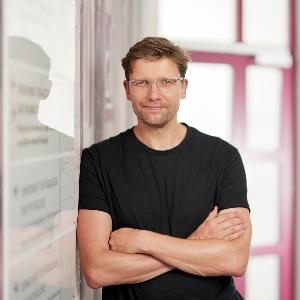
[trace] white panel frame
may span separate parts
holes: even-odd
[[[227,0],[225,4],[224,3],[217,0],[205,1],[207,0],[191,0],[183,2],[179,0],[162,0],[158,2],[158,31],[159,35],[166,36],[169,38],[176,40],[180,40],[184,38],[191,41],[200,40],[204,42],[224,42],[231,43],[236,40],[236,23],[237,21],[235,17],[236,11],[236,1],[232,0]],[[224,26],[228,26],[226,33],[220,31],[216,34],[217,38],[212,38],[212,35],[216,33],[216,27],[211,30],[213,24],[218,24],[218,29],[224,29]],[[200,27],[206,28],[207,33],[200,36],[196,34],[202,28]],[[174,27],[173,32],[170,32],[170,28],[167,28],[168,24],[172,24]],[[224,13],[228,8],[228,18]],[[209,24],[200,23],[206,20]],[[165,12],[170,12],[170,14],[166,16]],[[189,6],[190,10],[189,11],[185,5]],[[175,17],[177,20],[172,23]],[[216,17],[216,12],[220,13]],[[189,16],[189,18],[184,18],[184,16]],[[198,30],[194,29],[195,25]],[[231,2],[231,6],[227,4]],[[196,19],[199,23],[195,23]],[[187,26],[190,29],[186,29]],[[212,5],[214,3],[214,8]]]
[[[285,0],[245,0],[243,3],[243,29],[244,35],[243,40],[247,43],[255,45],[269,45],[280,48],[284,48],[289,46],[289,1]],[[276,27],[279,21],[277,17],[274,13],[274,8],[276,8],[278,12],[281,12],[282,16],[283,22],[286,21],[286,23]],[[270,32],[274,32],[274,36],[280,36],[283,38],[274,38],[273,42],[266,42],[269,35],[270,37]],[[247,25],[251,22],[253,23],[248,26],[253,26],[249,32],[247,32]],[[284,10],[280,5],[280,1],[284,4],[287,3]],[[264,33],[264,29],[268,28],[269,32]],[[258,40],[253,36],[257,34]]]
[[[189,125],[207,134],[221,137],[225,140],[230,141],[232,137],[232,122],[233,84],[234,70],[230,64],[202,63],[194,62],[196,63],[190,63],[189,68],[187,71],[186,77],[189,81],[186,99],[181,100],[180,108],[178,114],[178,121],[185,122]],[[210,95],[220,91],[220,86],[215,90],[215,73],[222,79],[220,83],[222,84],[225,89],[223,94],[224,100],[229,98],[229,102],[224,102],[222,106],[218,102],[218,109],[216,112],[216,106],[210,106],[209,103],[211,100],[209,97]],[[207,97],[203,94],[201,94],[202,98],[196,96],[196,90],[201,89],[202,85],[204,92],[209,89]],[[215,116],[219,111],[224,111],[224,116],[221,116],[223,122],[217,128],[218,120],[218,115]],[[222,76],[226,74],[228,72],[228,80],[223,80]],[[209,116],[208,123],[203,122],[203,119],[207,116]],[[192,77],[191,69],[196,73],[197,77]],[[198,101],[199,105],[196,110],[195,102],[196,104]],[[193,106],[188,104],[193,100]],[[200,70],[202,66],[204,70]],[[206,72],[205,79],[204,76],[205,71]],[[225,90],[227,86],[229,89]],[[206,111],[204,114],[202,110]],[[215,130],[218,128],[219,132]],[[191,108],[189,111],[189,105]]]
[[[258,256],[252,256],[249,261],[246,276],[246,300],[255,300],[259,299],[270,300],[280,300],[280,257],[276,255],[260,255]],[[257,280],[258,274],[262,278],[265,280]]]
[[[276,68],[257,66],[249,66],[246,70],[246,110],[247,114],[246,118],[247,126],[246,125],[247,133],[247,145],[250,150],[266,152],[275,151],[280,148],[281,135],[282,95],[283,78],[281,70]],[[260,88],[264,88],[268,86],[267,96],[263,95],[266,90],[261,91]],[[271,116],[265,122],[265,124],[262,123],[265,116]],[[274,94],[274,85],[276,85],[277,94]],[[257,136],[257,131],[261,135]],[[269,144],[265,143],[269,140]],[[273,130],[269,131],[271,127]],[[269,106],[265,108],[267,104]]]
[[[280,191],[279,187],[280,179],[280,168],[278,163],[273,161],[267,161],[262,163],[256,163],[252,162],[251,167],[245,162],[245,166],[248,182],[248,195],[251,211],[253,231],[252,240],[252,247],[266,247],[276,245],[280,240]],[[269,178],[265,178],[265,181],[259,181],[258,178],[264,172],[259,168],[263,168],[267,166],[271,173],[275,174],[273,178],[275,182],[268,182]],[[268,197],[263,197],[263,195],[253,195],[252,190],[260,191],[264,188],[269,192]],[[251,179],[254,179],[258,184],[262,184],[263,187],[254,189],[251,185]],[[266,213],[268,216],[268,222],[264,224]],[[262,220],[262,224],[258,222]],[[273,207],[275,203],[276,208]],[[272,200],[275,202],[270,202]]]

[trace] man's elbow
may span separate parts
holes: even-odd
[[[96,272],[96,270],[91,269],[89,270],[85,270],[84,272],[84,276],[87,284],[90,288],[95,289],[104,287],[110,284],[108,282],[103,275],[99,274],[99,271]]]
[[[243,276],[246,272],[249,259],[250,249],[250,241],[247,245],[239,243],[233,247],[231,249],[229,253],[228,254],[230,258],[228,261],[230,263],[227,265],[231,266],[230,268],[232,272],[231,276],[238,277],[239,277]]]
[[[238,255],[234,257],[233,257],[232,261],[230,265],[230,269],[229,270],[230,274],[227,274],[236,277],[240,277],[244,275],[246,272],[249,257],[248,256],[248,255]]]
[[[224,258],[217,263],[214,264],[214,273],[212,274],[205,274],[209,276],[214,275],[230,276],[239,277],[243,276],[246,272],[248,261],[249,256],[244,253],[233,251],[231,252],[226,255],[226,259]]]
[[[240,277],[244,275],[246,271],[247,265],[247,259],[239,258],[236,255],[235,257],[231,259],[231,258],[219,262],[219,264],[215,262],[213,266],[210,267],[212,268],[203,269],[203,266],[197,270],[197,275],[204,277],[215,276],[229,276]]]
[[[246,273],[247,263],[242,263],[244,264],[239,263],[241,264],[238,264],[233,268],[232,273],[231,275],[235,277],[240,277],[244,275]]]

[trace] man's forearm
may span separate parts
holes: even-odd
[[[157,276],[167,272],[173,269],[173,267],[169,266],[165,263],[149,255],[143,254],[130,254],[109,250],[101,250],[97,256],[97,261],[93,260],[90,264],[86,265],[86,270],[84,270],[85,276],[88,282],[88,285],[93,288],[97,288],[110,285],[129,284],[141,282],[149,280]]]
[[[248,211],[243,208],[222,210],[217,216],[215,210],[211,212],[207,219],[186,239],[177,238],[145,230],[140,230],[129,228],[122,228],[112,232],[109,240],[110,248],[113,250],[125,253],[137,253],[148,254],[173,267],[192,274],[207,276],[229,275],[238,276],[242,275],[245,271],[248,261],[251,236],[251,224]],[[240,216],[237,219],[237,211]]]
[[[218,276],[222,275],[235,276],[240,276],[244,273],[248,258],[248,253],[239,248],[238,241],[214,240],[190,240],[182,239],[147,231],[144,231],[143,242],[139,243],[139,249],[136,251],[143,253],[147,253],[173,267],[192,274],[204,276]]]

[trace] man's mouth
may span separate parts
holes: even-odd
[[[161,112],[164,108],[162,107],[146,107],[146,109],[148,112],[155,113]]]
[[[144,106],[144,108],[147,108],[145,109],[150,110],[156,111],[166,108],[162,106]]]

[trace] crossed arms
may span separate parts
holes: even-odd
[[[185,272],[201,276],[242,276],[245,272],[248,260],[251,236],[251,224],[248,210],[244,208],[232,208],[218,212],[216,207],[201,225],[186,239],[177,238],[148,231],[129,228],[122,228],[112,232],[112,221],[110,215],[104,212],[84,209],[79,210],[77,230],[78,244],[82,268],[88,285],[92,288],[96,288],[113,285],[136,283],[148,280],[176,268]]]

